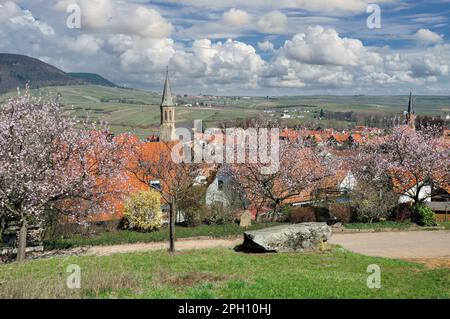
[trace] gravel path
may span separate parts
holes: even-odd
[[[330,243],[340,245],[347,250],[366,255],[392,258],[396,258],[412,260],[429,259],[435,259],[447,265],[450,260],[450,231],[408,231],[406,232],[386,232],[364,233],[339,233],[333,234]],[[57,253],[99,255],[108,255],[118,253],[137,252],[142,251],[163,250],[168,249],[168,242],[155,242],[153,243],[143,243],[85,247],[76,248]],[[232,248],[242,243],[242,236],[223,239],[199,238],[190,238],[177,240],[175,246],[176,250],[202,249],[220,247]],[[50,251],[47,255],[52,255]]]
[[[450,259],[450,231],[410,231],[406,232],[387,232],[365,233],[356,233],[334,234],[329,242],[333,244],[338,244],[348,250],[370,256],[375,256],[406,259],[425,258],[446,258]]]

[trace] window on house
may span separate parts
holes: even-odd
[[[152,180],[154,181],[150,181],[149,186],[154,189],[160,191],[162,190],[161,184],[159,180]]]

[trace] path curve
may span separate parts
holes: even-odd
[[[436,258],[450,260],[450,231],[408,231],[406,232],[385,232],[363,233],[339,233],[333,234],[329,243],[342,246],[344,249],[365,255],[383,257],[405,259],[419,259]],[[140,252],[168,249],[168,242],[154,242],[150,243],[145,243],[125,244],[106,246],[98,246],[74,248],[72,252],[76,254],[101,255],[108,255],[117,253]],[[219,247],[232,248],[242,243],[242,236],[236,237],[218,239],[208,238],[189,238],[177,240],[175,244],[176,250],[202,249]]]
[[[407,259],[422,258],[450,258],[450,231],[409,231],[405,232],[390,232],[358,233],[333,234],[330,243],[340,245],[344,248],[351,251],[366,255],[393,258]]]

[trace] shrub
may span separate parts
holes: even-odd
[[[162,224],[161,199],[160,194],[152,189],[147,191],[141,191],[133,194],[125,206],[124,217],[127,222],[127,228],[146,231],[159,228]]]
[[[343,224],[350,223],[352,220],[352,209],[349,205],[333,203],[329,205],[329,211],[332,217],[335,217],[337,221]]]
[[[233,222],[235,218],[235,214],[233,210],[219,202],[216,202],[211,205],[207,211],[207,215],[204,219],[205,224],[219,224],[217,225]]]
[[[412,208],[410,204],[411,203],[401,203],[397,205],[393,211],[391,216],[390,217],[392,220],[400,222],[409,221],[412,219],[412,211],[411,213]]]
[[[327,222],[330,218],[330,213],[328,207],[322,206],[313,206],[314,211],[317,223],[318,222]]]
[[[316,217],[314,208],[312,207],[293,207],[288,210],[287,216],[288,214],[288,221],[292,223],[312,222],[316,222]]]
[[[178,207],[183,213],[185,226],[197,226],[201,224],[208,213],[205,201],[206,187],[202,185],[192,187],[185,192],[183,198],[180,199],[178,203]]]
[[[386,219],[397,205],[398,201],[398,197],[389,187],[379,188],[370,183],[364,182],[360,182],[350,195],[350,198],[353,204],[355,211],[355,217],[358,222],[362,222],[371,223],[375,221],[379,221],[381,219]]]
[[[421,226],[437,226],[437,222],[435,214],[429,207],[423,204],[417,204],[413,206],[413,213],[417,224]]]

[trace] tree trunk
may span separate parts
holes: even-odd
[[[169,221],[169,239],[170,243],[169,252],[173,253],[175,250],[175,220],[176,210],[174,197],[172,197],[171,200],[170,204]]]
[[[278,214],[281,210],[281,208],[277,201],[277,203],[275,205],[274,212],[271,219],[271,222],[275,222],[278,217]]]
[[[26,254],[27,234],[27,224],[25,220],[22,223],[21,230],[20,228],[18,239],[17,258],[17,262],[21,262],[25,260]]]
[[[3,241],[3,232],[6,226],[6,219],[2,217],[0,217],[0,246]]]

